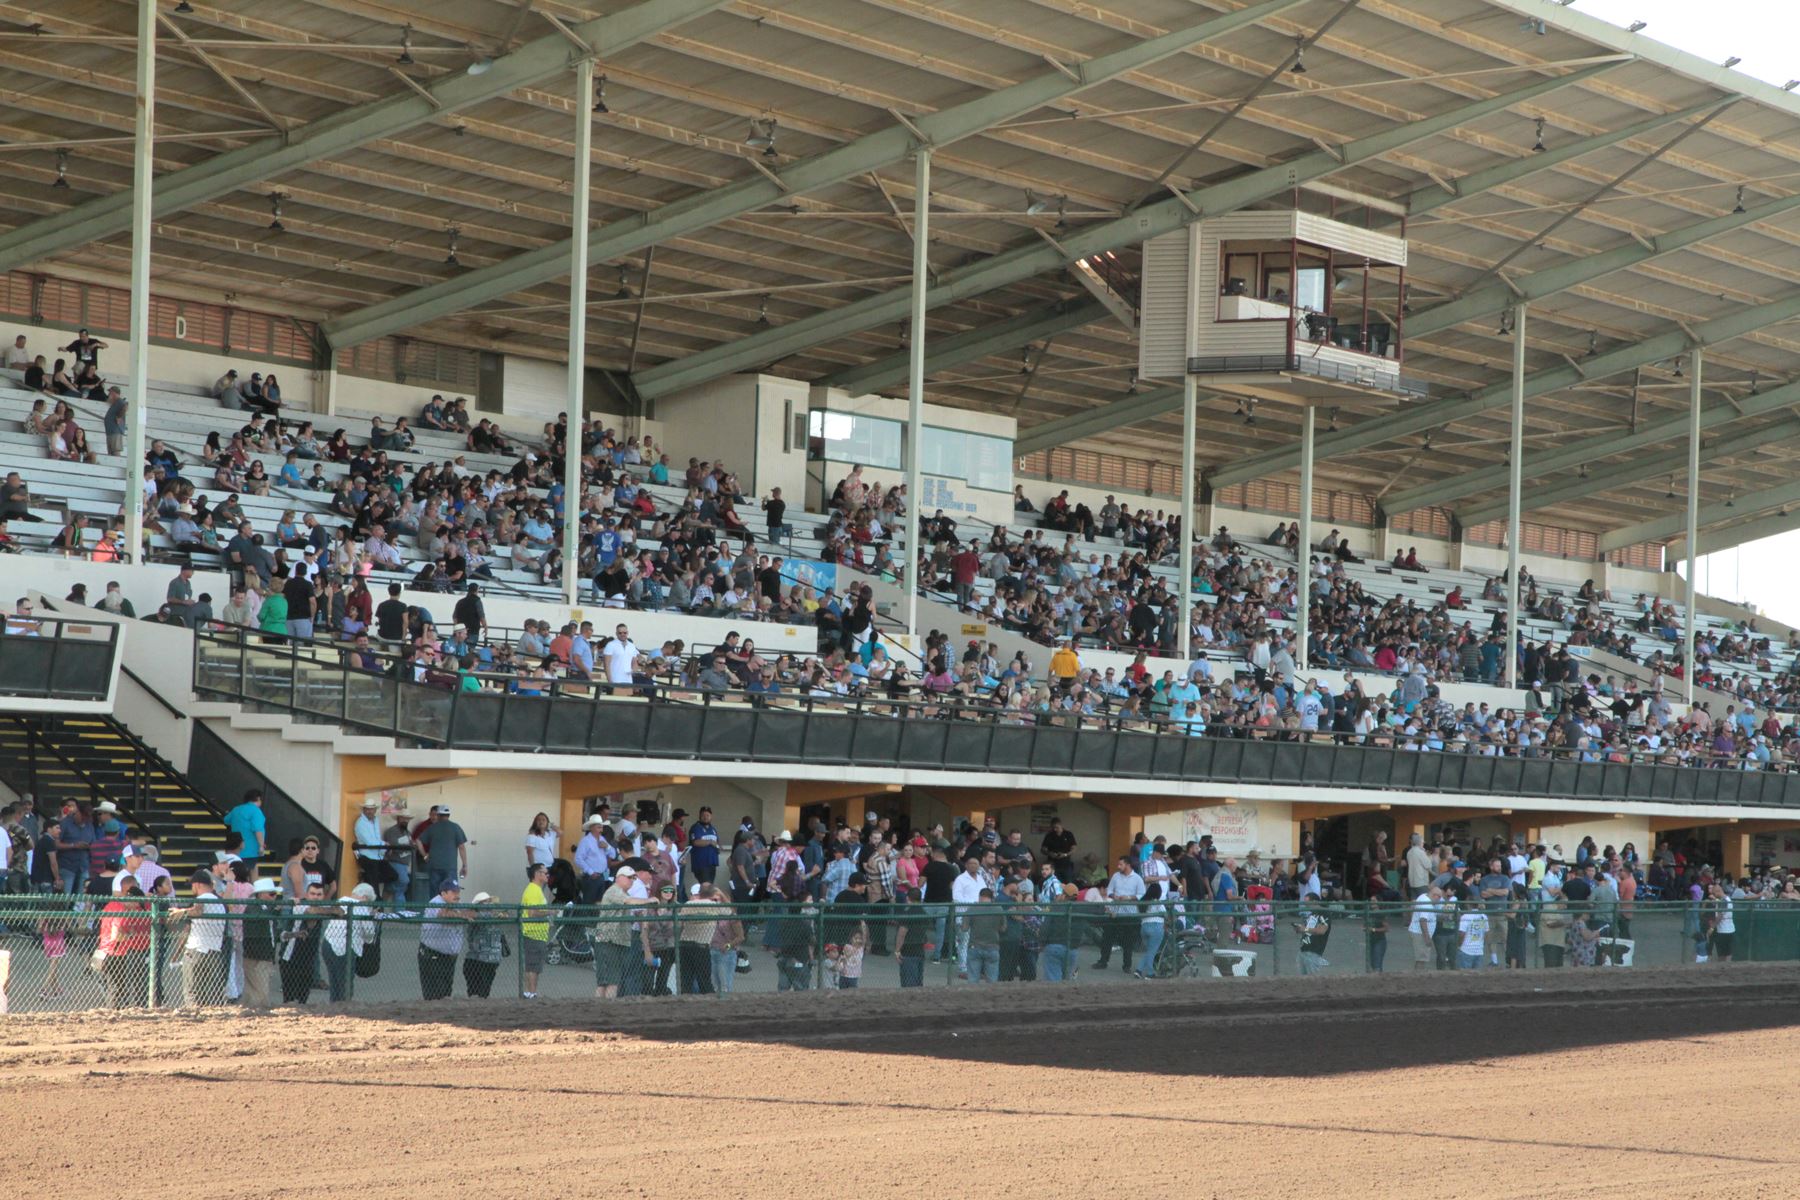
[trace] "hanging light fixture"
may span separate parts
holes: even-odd
[[[400,65],[413,65],[415,61],[410,53],[412,42],[412,31],[410,23],[403,27],[401,43],[401,52],[396,61]]]
[[[1725,507],[1730,508],[1735,508],[1735,492],[1728,493],[1728,498]]]
[[[1541,116],[1535,119],[1535,136],[1534,143],[1531,149],[1535,153],[1543,153],[1547,151],[1543,139],[1543,135],[1547,120]]]
[[[1674,481],[1675,477],[1671,474],[1667,487],[1665,499],[1671,499],[1675,498]]]
[[[185,15],[192,14],[194,10],[187,0],[181,0],[172,11],[176,14]]]
[[[57,175],[51,187],[58,189],[68,189],[70,186],[66,178],[66,172],[69,155],[67,149],[60,149],[57,153]]]
[[[1336,432],[1338,429],[1338,423],[1339,407],[1334,406],[1329,409],[1329,417],[1328,432]]]
[[[605,99],[606,95],[607,77],[601,74],[595,82],[595,97],[592,111],[597,114],[605,114],[610,112]]]
[[[775,122],[772,117],[766,121],[753,118],[750,131],[745,140],[745,144],[751,148],[764,150],[773,148],[775,140]]]
[[[1684,373],[1683,369],[1684,359],[1678,356],[1674,361],[1674,365],[1673,374],[1675,378],[1682,378]]]
[[[1295,42],[1295,52],[1290,71],[1295,74],[1307,74],[1307,69],[1304,62],[1304,55],[1306,47],[1305,37],[1296,35]]]
[[[1026,201],[1025,214],[1029,216],[1035,216],[1043,214],[1048,208],[1048,203],[1044,200],[1036,197],[1031,190],[1027,189],[1025,193]]]
[[[1588,349],[1585,357],[1591,358],[1596,356],[1598,352],[1598,337],[1597,330],[1591,330],[1589,336]]]
[[[1066,210],[1067,200],[1066,196],[1059,196],[1057,202],[1057,219],[1054,228],[1059,231],[1067,229]]]
[[[1021,349],[1021,359],[1018,372],[1021,376],[1028,375],[1030,370],[1030,360],[1031,346],[1028,344]]]
[[[1136,368],[1132,368],[1128,373],[1128,393],[1136,395],[1138,390],[1138,372]]]
[[[454,267],[460,266],[457,253],[460,230],[457,226],[451,225],[448,230],[448,252],[444,264]]]
[[[759,328],[768,328],[771,324],[768,317],[768,296],[765,292],[759,299],[759,313],[756,323]]]
[[[1734,215],[1743,215],[1746,211],[1744,206],[1745,190],[1744,186],[1739,186],[1736,190],[1735,205],[1732,211]]]
[[[1759,371],[1753,370],[1750,378],[1748,395],[1755,396],[1758,394],[1759,384]]]
[[[268,227],[272,232],[280,233],[286,231],[281,219],[281,202],[284,194],[277,192],[271,192],[269,196],[271,211],[271,221]]]
[[[626,300],[631,298],[632,294],[628,285],[627,274],[624,266],[619,266],[618,271],[618,287],[614,297],[619,300]]]

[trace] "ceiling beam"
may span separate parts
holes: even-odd
[[[883,128],[847,144],[716,189],[708,190],[595,230],[590,239],[589,263],[601,263],[810,191],[849,180],[908,158],[920,145],[915,128],[933,149],[980,133],[996,124],[1017,118],[1124,73],[1176,54],[1195,42],[1237,30],[1308,0],[1268,0],[1159,37],[1138,42],[1073,67],[1072,75],[1056,69],[958,105]],[[324,325],[322,331],[334,347],[354,345],[483,303],[567,273],[567,239],[492,267],[359,310]]]
[[[1644,423],[1637,430],[1622,434],[1601,434],[1565,444],[1545,453],[1526,456],[1522,467],[1525,479],[1530,479],[1652,446],[1685,436],[1689,417],[1684,413]],[[1391,514],[1444,503],[1466,495],[1474,495],[1507,486],[1507,467],[1499,464],[1393,494],[1384,506]],[[1703,432],[1736,421],[1770,414],[1800,403],[1800,382],[1779,385],[1765,392],[1738,397],[1735,401],[1718,401],[1702,413]]]
[[[1415,143],[1610,70],[1619,64],[1609,62],[1557,76],[1337,146],[1301,154],[1291,160],[1140,208],[1130,214],[1073,231],[1054,246],[1035,241],[966,268],[944,273],[928,295],[928,305],[937,307],[1057,270],[1080,258],[1137,243],[1186,226],[1203,217],[1229,213],[1356,164],[1371,161]],[[898,289],[643,372],[636,381],[640,394],[651,398],[789,356],[815,344],[900,319],[908,309],[910,290]]]
[[[1522,511],[1532,511],[1579,499],[1605,491],[1650,482],[1658,475],[1685,472],[1688,451],[1684,448],[1651,458],[1635,459],[1549,487],[1535,487],[1522,492]],[[1703,463],[1755,452],[1774,442],[1800,437],[1800,421],[1790,421],[1702,444],[1699,457]],[[1507,505],[1503,499],[1457,512],[1458,521],[1467,529],[1507,515]],[[1685,415],[1681,420],[1685,430]]]
[[[1800,506],[1793,511],[1782,511],[1740,524],[1702,533],[1699,550],[1700,554],[1710,554],[1800,529]],[[1685,531],[1680,537],[1666,544],[1664,561],[1672,563],[1686,557]]]
[[[542,37],[498,59],[482,74],[453,73],[379,101],[350,108],[292,130],[213,157],[156,180],[152,213],[159,219],[317,160],[337,155],[566,71],[580,54],[560,33]],[[131,195],[124,189],[0,235],[0,271],[32,263],[57,252],[103,239],[130,228]],[[600,55],[611,55],[724,5],[730,0],[647,0],[630,8],[572,27]]]
[[[1554,167],[1600,149],[1605,149],[1644,135],[1668,124],[1707,114],[1736,102],[1734,95],[1724,100],[1713,100],[1648,118],[1620,128],[1565,143],[1538,153],[1528,153],[1519,158],[1474,171],[1449,181],[1450,189],[1432,185],[1415,190],[1403,201],[1409,216],[1417,217],[1521,179],[1540,170]]]
[[[1407,337],[1430,335],[1499,312],[1521,301],[1533,302],[1579,286],[1609,274],[1662,258],[1720,235],[1776,218],[1800,207],[1800,194],[1782,197],[1739,213],[1731,212],[1677,228],[1648,239],[1648,245],[1633,239],[1608,251],[1588,255],[1508,281],[1485,286],[1406,318]]]
[[[1697,520],[1701,528],[1780,507],[1800,504],[1800,481],[1791,481],[1779,486],[1735,497],[1731,500],[1701,506]],[[1597,551],[1606,553],[1646,542],[1660,541],[1684,533],[1686,521],[1685,513],[1678,512],[1620,528],[1600,536]]]
[[[951,336],[927,340],[926,375],[996,354],[1011,351],[1045,338],[1056,336],[1106,318],[1109,312],[1098,300],[1068,300],[1006,320],[972,328]],[[903,351],[816,381],[815,386],[841,389],[854,395],[876,392],[905,383],[908,377],[908,355]]]
[[[1591,358],[1529,374],[1524,381],[1525,398],[1532,399],[1565,388],[1676,357],[1696,348],[1715,345],[1800,315],[1800,291],[1765,304],[1749,307],[1688,329],[1679,327]],[[1502,380],[1457,399],[1423,402],[1397,412],[1366,419],[1347,429],[1317,438],[1314,455],[1320,459],[1337,457],[1476,416],[1507,404],[1511,394],[1511,380]],[[1209,477],[1215,487],[1228,486],[1297,468],[1299,448],[1290,447],[1248,458]]]
[[[1023,456],[1166,414],[1178,408],[1182,402],[1183,391],[1180,386],[1158,388],[1089,410],[1035,425],[1020,434],[1014,441],[1014,456]]]

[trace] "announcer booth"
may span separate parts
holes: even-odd
[[[1195,409],[1201,391],[1234,401],[1247,423],[1254,423],[1259,403],[1299,408],[1302,441],[1300,526],[1304,546],[1311,547],[1312,450],[1317,409],[1326,408],[1334,422],[1340,408],[1382,410],[1428,396],[1425,386],[1403,375],[1407,248],[1404,209],[1389,201],[1328,184],[1293,190],[1287,202],[1210,217],[1143,243],[1139,374],[1146,379],[1182,379],[1184,392],[1183,519],[1191,517],[1195,451]],[[1295,655],[1304,669],[1310,572],[1301,570]],[[1183,577],[1191,578],[1190,563],[1183,559]]]

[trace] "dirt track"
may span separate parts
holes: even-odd
[[[339,1014],[12,1018],[0,1024],[0,1107],[11,1127],[0,1180],[51,1180],[62,1194],[120,1192],[120,1153],[135,1161],[126,1195],[413,1197],[446,1187],[463,1196],[770,1196],[1158,1195],[1237,1196],[1298,1186],[1305,1194],[1543,1197],[1574,1178],[1583,1197],[1789,1196],[1799,1156],[1792,1112],[1775,1091],[1800,1053],[1800,968],[1739,967],[1721,970],[1450,975],[1113,987],[1045,987],[595,1003],[411,1005]],[[135,1118],[103,1124],[108,1154],[87,1154],[69,1135],[115,1105]],[[1167,1162],[1169,1187],[1148,1181]]]

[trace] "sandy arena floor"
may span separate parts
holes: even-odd
[[[680,1197],[1245,1196],[1255,1194],[1466,1197],[1790,1197],[1800,1154],[1789,1084],[1800,1052],[1800,968],[1743,966],[1713,970],[1395,976],[1318,981],[1289,978],[1133,988],[1072,986],[592,1003],[407,1005],[346,1014],[16,1017],[0,1020],[0,1108],[8,1125],[0,1194],[33,1195],[52,1180],[58,1194],[151,1197]]]

